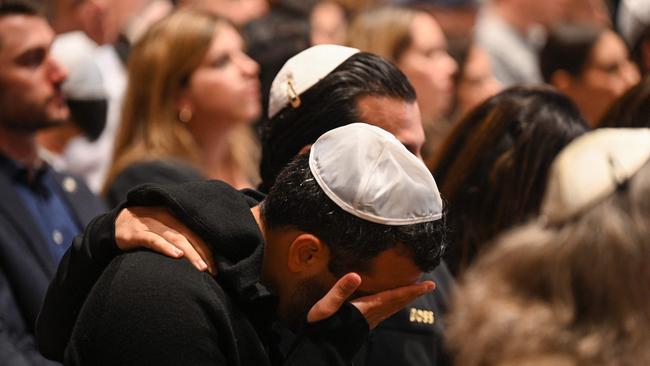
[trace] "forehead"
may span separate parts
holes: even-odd
[[[628,54],[626,47],[622,40],[613,32],[609,30],[605,30],[597,40],[592,50],[591,55],[593,61],[603,61],[610,60],[615,61],[622,58],[626,58]]]
[[[420,12],[413,18],[411,26],[412,45],[416,47],[437,47],[446,45],[446,40],[441,28],[435,19],[431,15]]]
[[[49,47],[54,37],[54,33],[46,21],[42,17],[31,15],[8,15],[0,17],[0,58],[11,57],[19,54],[28,49],[38,47]]]
[[[416,102],[409,102],[393,98],[374,96],[365,96],[357,99],[357,106],[361,120],[367,123],[375,125],[391,133],[410,150],[415,153],[414,149],[419,150],[424,143],[425,138],[419,108]]]
[[[413,260],[405,247],[399,245],[396,247],[388,249],[382,252],[371,262],[370,269],[366,272],[361,274],[362,283],[358,291],[363,294],[371,294],[416,283],[420,279],[422,272]]]
[[[217,25],[211,42],[210,51],[208,52],[214,53],[218,53],[227,51],[235,49],[243,49],[243,40],[239,33],[230,25],[226,23],[222,23]]]

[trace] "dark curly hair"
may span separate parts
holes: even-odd
[[[437,266],[446,246],[446,230],[444,217],[436,221],[400,226],[393,226],[378,224],[361,219],[344,211],[331,200],[322,190],[311,173],[308,162],[310,154],[300,154],[278,176],[277,180],[261,207],[262,217],[267,228],[274,229],[285,227],[292,227],[315,235],[327,244],[332,254],[329,269],[335,275],[340,276],[350,271],[367,271],[371,260],[384,251],[401,244],[407,248],[412,259],[422,271],[429,271]]]

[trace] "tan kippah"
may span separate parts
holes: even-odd
[[[612,128],[610,129],[600,129],[587,133],[570,143],[556,158],[552,165],[545,197],[542,206],[542,214],[549,223],[559,223],[575,216],[603,199],[614,192],[620,184],[624,183],[634,175],[650,158],[650,129],[644,128],[640,129]]]

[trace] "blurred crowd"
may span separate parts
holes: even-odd
[[[57,365],[39,352],[36,321],[49,284],[72,241],[96,215],[120,208],[130,190],[145,183],[172,184],[217,179],[234,187],[269,192],[282,168],[329,130],[355,122],[369,123],[388,131],[429,168],[444,200],[447,231],[441,265],[424,276],[436,282],[437,290],[381,324],[355,361],[367,365],[650,365],[650,241],[650,152],[650,0],[51,0],[0,0],[0,227],[0,365]],[[46,356],[61,362],[64,356],[55,352]],[[330,64],[325,72],[315,71],[315,65]],[[275,85],[282,76],[289,79],[288,85]],[[431,312],[430,325],[419,316]]]

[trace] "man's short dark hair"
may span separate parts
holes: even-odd
[[[588,24],[561,24],[552,28],[544,46],[539,55],[540,69],[543,79],[548,83],[552,81],[553,74],[559,70],[564,70],[574,77],[579,77],[588,65],[589,57],[592,50],[605,30],[605,28],[599,26]]]
[[[261,207],[264,224],[270,230],[289,227],[313,234],[327,244],[331,253],[329,268],[334,275],[340,276],[351,271],[368,271],[370,263],[378,254],[402,243],[408,251],[406,255],[412,258],[421,271],[429,271],[437,266],[446,246],[446,231],[444,217],[436,221],[400,226],[383,225],[361,219],[343,210],[326,195],[315,180],[309,167],[309,154],[300,154],[278,176],[277,180]]]
[[[4,0],[0,0],[0,17],[11,15],[33,15],[42,16],[41,7],[36,4],[32,1]]]
[[[0,18],[7,16],[23,15],[36,16],[43,16],[37,7],[33,6],[31,2],[21,1],[8,1],[0,0]],[[0,35],[0,47],[2,49],[4,41]]]
[[[267,192],[284,166],[305,146],[311,144],[325,132],[348,124],[361,121],[357,107],[357,99],[366,96],[388,97],[412,103],[416,101],[415,91],[405,75],[395,66],[387,60],[373,54],[362,52],[353,55],[315,85],[300,95],[302,105],[295,109],[290,106],[285,107],[272,118],[263,122],[261,128],[262,157],[261,166],[262,183],[260,187],[261,191]]]

